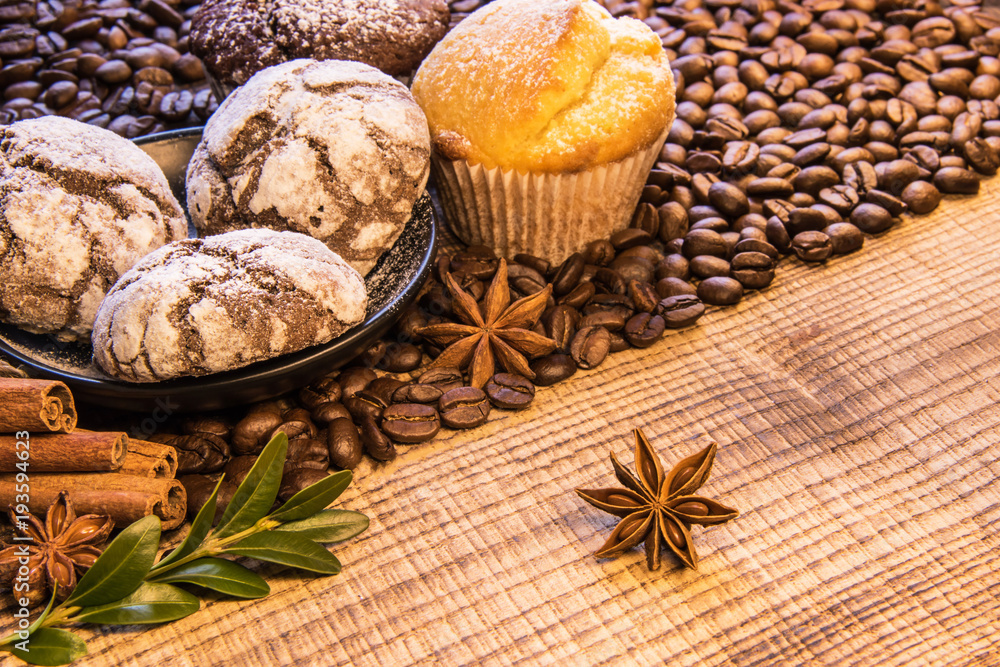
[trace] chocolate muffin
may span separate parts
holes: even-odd
[[[190,48],[204,63],[207,70],[226,93],[245,82],[256,72],[279,63],[299,58],[350,60],[366,63],[394,76],[410,75],[448,29],[450,14],[445,0],[341,0],[334,2],[323,0],[206,0],[191,20]]]
[[[16,123],[3,129],[0,138],[0,320],[35,333],[52,334],[62,340],[88,339],[101,300],[118,278],[149,252],[167,243],[187,236],[187,221],[159,166],[135,144],[109,131],[62,117],[49,116]]]
[[[187,170],[188,211],[202,236],[258,226],[300,232],[318,238],[364,276],[372,269],[381,254],[392,246],[410,217],[414,202],[422,193],[429,174],[430,138],[425,117],[405,86],[378,70],[358,62],[302,60],[280,64],[258,73],[229,97],[209,120]]]
[[[225,371],[326,342],[364,319],[368,297],[363,278],[320,242],[302,234],[264,230],[245,230],[203,239],[188,239],[172,243],[150,254],[123,276],[108,294],[97,315],[93,337],[94,358],[98,365],[112,376],[131,381],[146,382]]]

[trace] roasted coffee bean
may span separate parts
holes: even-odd
[[[342,394],[342,399],[350,398],[378,377],[375,372],[368,368],[354,366],[343,370],[337,377],[337,382],[341,386]]]
[[[326,469],[317,469],[313,467],[295,466],[290,462],[286,462],[277,496],[279,501],[286,502],[298,493],[328,477],[329,473]]]
[[[129,80],[132,76],[132,69],[123,60],[110,60],[97,68],[94,75],[101,81],[109,85],[114,85],[122,83]]]
[[[187,497],[187,513],[188,519],[193,521],[202,507],[207,503],[212,494],[216,492],[216,508],[213,520],[213,525],[217,524],[223,516],[228,505],[235,495],[239,486],[228,479],[223,479],[220,484],[210,476],[201,474],[187,474],[176,478],[184,487]]]
[[[394,460],[398,454],[395,446],[391,439],[383,432],[379,428],[375,420],[369,417],[365,417],[360,424],[360,438],[366,452],[374,459],[385,462]]]
[[[286,456],[286,462],[300,466],[327,469],[329,465],[329,457],[326,438],[321,439],[315,438],[297,438],[289,441]]]
[[[225,475],[225,479],[229,480],[238,485],[244,481],[257,461],[257,457],[253,455],[241,455],[232,457],[224,466],[223,471]]]
[[[411,343],[390,343],[387,348],[385,355],[376,367],[391,373],[404,373],[412,371],[420,366],[422,359],[422,351],[415,345]]]
[[[585,263],[583,257],[580,253],[574,253],[561,264],[552,280],[553,294],[557,296],[567,294],[573,290],[581,280]]]
[[[614,294],[627,294],[627,284],[621,276],[615,271],[609,268],[601,267],[595,271],[592,280],[596,289],[600,292]]]
[[[312,410],[322,404],[332,402],[339,402],[342,397],[342,389],[338,381],[332,377],[326,376],[312,383],[299,391],[298,396],[299,402],[307,409]]]
[[[764,254],[776,261],[779,255],[778,251],[774,246],[767,242],[765,235],[765,239],[749,238],[740,240],[734,248],[734,255],[746,252],[759,252]]]
[[[658,305],[653,314],[663,317],[666,327],[674,329],[682,328],[693,325],[705,312],[705,308],[701,299],[692,294],[683,294],[664,298]]]
[[[845,222],[838,222],[830,225],[821,231],[829,237],[833,254],[845,254],[853,252],[860,249],[863,246],[864,240],[863,232],[851,223]]]
[[[685,235],[682,250],[684,256],[689,260],[699,255],[710,255],[725,258],[728,252],[726,242],[719,233],[708,229],[693,229]]]
[[[470,246],[454,254],[450,261],[450,268],[453,273],[469,276],[479,280],[488,280],[492,278],[498,267],[499,261],[492,249],[485,246]]]
[[[646,312],[641,312],[629,319],[624,329],[624,337],[633,347],[644,348],[650,346],[662,338],[666,326],[663,317]]]
[[[282,412],[279,406],[272,401],[255,405],[234,427],[230,443],[232,449],[235,455],[254,454],[260,453],[270,438],[270,434],[282,423]]]
[[[940,192],[948,194],[977,194],[979,191],[979,179],[974,172],[958,167],[943,167],[934,174],[933,184]]]
[[[799,259],[809,262],[822,262],[829,258],[833,250],[832,244],[830,238],[824,233],[817,231],[805,231],[796,235],[792,241],[792,250]]]
[[[866,202],[877,205],[887,210],[892,217],[897,217],[903,214],[906,210],[906,205],[901,199],[881,190],[869,190],[865,196]]]
[[[806,208],[798,207],[789,212],[788,219],[785,225],[789,235],[794,236],[799,233],[805,231],[813,231],[821,229],[827,224],[826,216],[819,210],[812,208]]]
[[[694,295],[696,291],[695,287],[690,283],[683,279],[672,277],[667,277],[658,281],[654,287],[661,300],[672,296],[685,295]]]
[[[427,404],[436,403],[440,398],[443,393],[440,388],[430,384],[413,383],[403,385],[394,391],[392,397],[392,403],[418,403]]]
[[[682,238],[688,232],[689,220],[687,209],[677,201],[672,201],[661,205],[658,209],[658,214],[660,223],[659,227],[658,238],[665,243],[674,239]],[[588,256],[588,263],[600,264],[600,262],[590,261]]]
[[[430,384],[445,392],[463,385],[463,377],[461,372],[458,368],[450,367],[432,367],[419,376],[418,383],[423,384]]]
[[[690,264],[691,273],[697,277],[703,279],[715,276],[729,275],[730,266],[729,262],[723,258],[706,255],[700,255],[691,259]]]
[[[738,281],[747,289],[761,289],[767,286],[774,280],[774,259],[763,252],[748,251],[739,253],[735,255],[731,264],[730,276]]]
[[[610,349],[610,338],[608,329],[600,325],[583,325],[591,315],[583,318],[580,330],[575,334],[570,347],[570,354],[579,368],[586,370],[595,368],[602,363],[609,353]],[[616,331],[624,326],[624,322],[621,327],[617,327]]]
[[[641,257],[634,256],[630,256],[622,254],[615,258],[609,266],[609,268],[615,271],[626,283],[636,280],[642,282],[648,282],[652,281],[654,277],[655,265],[653,262]]]
[[[357,392],[353,395],[344,399],[343,404],[355,420],[359,422],[366,418],[372,419],[377,421],[382,415],[384,409],[388,406],[388,402],[384,400],[378,395],[364,389]]]
[[[615,254],[614,248],[608,240],[596,240],[588,243],[582,254],[585,264],[590,264],[600,266],[606,266],[614,258]]]
[[[893,223],[892,217],[887,210],[877,205],[868,203],[864,203],[857,206],[851,213],[850,218],[850,222],[856,226],[863,232],[871,234],[878,234],[888,229]]]
[[[484,389],[490,401],[495,407],[503,409],[520,410],[529,407],[535,395],[535,387],[530,380],[520,375],[505,373],[497,373],[487,383]]]
[[[996,174],[1000,165],[1000,157],[997,152],[985,139],[978,137],[974,137],[964,144],[962,148],[964,154],[969,165],[978,173],[990,176]]]
[[[399,403],[387,407],[382,415],[381,427],[383,432],[394,441],[404,443],[421,443],[433,439],[440,429],[441,425],[441,419],[436,409],[430,405],[419,403]]]
[[[847,215],[860,201],[860,197],[858,193],[854,188],[844,185],[837,185],[830,188],[826,188],[819,193],[819,201],[835,210],[843,215]]]
[[[604,328],[610,331],[620,331],[624,326],[625,322],[632,313],[630,308],[619,307],[611,310],[600,310],[584,315],[580,320],[577,328],[581,330],[588,327],[597,326]]]
[[[551,386],[568,378],[576,372],[578,366],[569,354],[555,353],[533,360],[530,364],[530,368],[535,375],[534,382],[535,386]]]
[[[708,192],[708,199],[712,206],[723,214],[732,218],[736,218],[749,212],[749,202],[745,193],[733,184],[725,182],[718,182],[711,185]]]
[[[635,310],[643,312],[652,312],[655,308],[661,298],[658,294],[654,286],[648,282],[633,281],[629,282],[628,295]]]
[[[569,351],[570,344],[576,332],[576,327],[580,319],[580,314],[576,309],[566,305],[558,305],[545,317],[544,321],[546,336],[556,342],[556,350],[565,353]]]
[[[654,277],[658,280],[669,277],[673,277],[686,280],[690,275],[689,260],[682,255],[678,253],[668,255],[658,263],[655,269]]]
[[[439,409],[441,420],[446,426],[455,429],[463,429],[472,428],[482,425],[487,420],[490,410],[490,403],[485,393],[480,389],[473,387],[458,387],[444,393],[439,401]]]
[[[906,186],[901,195],[902,199],[913,213],[920,214],[925,214],[930,212],[937,208],[941,200],[942,196],[941,192],[932,184],[925,181],[916,181]]]
[[[790,252],[791,239],[785,225],[777,216],[773,216],[767,220],[765,233],[767,238],[767,242],[778,251],[784,253]]]
[[[328,426],[328,454],[331,465],[344,469],[352,469],[360,463],[363,455],[363,449],[358,429],[350,419],[340,418],[330,422]]]
[[[575,308],[580,308],[590,300],[594,296],[596,289],[593,283],[589,281],[585,281],[580,283],[569,293],[560,297],[556,300],[557,304],[569,306]]]
[[[706,279],[699,284],[697,290],[698,298],[703,302],[712,305],[731,305],[736,303],[743,297],[743,287],[740,282],[733,278],[726,276],[718,276]]]
[[[647,231],[638,228],[630,227],[612,234],[610,240],[616,251],[620,251],[637,246],[647,244],[652,242],[653,238]]]
[[[336,402],[328,402],[317,405],[310,413],[311,418],[315,423],[324,424],[339,418],[351,418],[351,414],[342,403]]]

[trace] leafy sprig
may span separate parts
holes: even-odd
[[[39,618],[29,627],[27,645],[17,633],[0,640],[0,649],[36,665],[63,665],[87,654],[86,643],[78,636],[57,626],[85,623],[128,625],[162,623],[179,619],[200,610],[200,598],[176,584],[183,584],[233,597],[256,600],[269,594],[270,588],[261,576],[225,556],[243,556],[327,575],[340,573],[341,562],[320,543],[340,542],[355,536],[369,527],[368,517],[354,511],[326,509],[352,483],[351,471],[337,472],[297,493],[274,512],[269,513],[277,496],[288,446],[287,435],[280,433],[268,443],[227,507],[218,525],[213,528],[219,484],[196,516],[183,543],[156,561],[161,529],[159,517],[148,516],[127,527],[111,542],[63,603],[54,607],[55,595]]]

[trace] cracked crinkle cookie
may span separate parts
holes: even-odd
[[[410,75],[447,31],[451,17],[446,0],[245,0],[206,0],[191,19],[190,48],[203,61],[208,72],[227,90],[244,83],[255,73],[267,67],[297,58],[312,58],[318,60],[351,60],[365,63],[392,75]]]
[[[426,119],[406,87],[372,67],[355,62],[298,60],[265,69],[228,97],[206,124],[203,138],[194,153],[187,172],[188,213],[203,236],[252,227],[302,232],[318,238],[365,276],[381,255],[392,246],[410,217],[413,204],[423,191],[429,174],[430,140]]]
[[[93,336],[94,359],[111,376],[131,381],[147,382],[226,371],[329,341],[364,319],[368,297],[362,276],[320,242],[303,234],[256,229],[238,231],[202,239],[182,240],[156,250],[123,276],[108,294],[97,315]]]
[[[117,279],[149,252],[169,242],[187,237],[187,221],[159,166],[135,144],[101,128],[60,117],[50,116],[14,123],[0,133],[0,319],[32,332],[52,334],[63,340],[88,339],[101,300]]]

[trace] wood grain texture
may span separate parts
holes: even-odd
[[[338,577],[313,578],[264,567],[274,593],[257,602],[215,601],[187,620],[146,630],[83,629],[92,654],[80,665],[381,665],[424,664],[545,665],[1000,665],[1000,482],[1000,406],[1000,181],[992,180],[979,198],[948,200],[935,215],[906,221],[857,253],[815,268],[785,259],[775,285],[731,308],[713,310],[692,330],[674,332],[654,347],[615,355],[603,366],[540,392],[533,407],[522,413],[495,412],[482,429],[446,433],[431,445],[408,447],[390,467],[363,468],[338,506],[368,513],[372,527],[359,538],[334,548],[345,569]],[[741,510],[740,518],[718,527],[692,529],[701,561],[699,572],[681,570],[669,557],[660,573],[647,573],[641,549],[613,561],[592,557],[617,521],[578,500],[572,488],[615,485],[609,452],[632,464],[630,428],[641,425],[667,466],[696,450],[705,437],[719,442],[718,460],[702,493]]]

